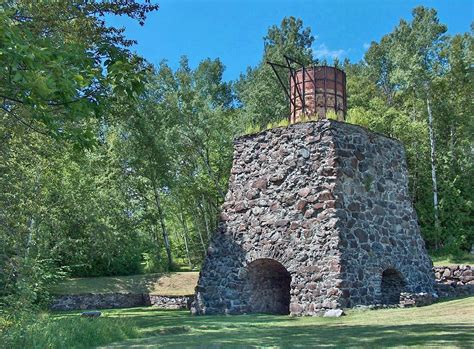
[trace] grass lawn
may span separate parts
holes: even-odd
[[[194,294],[194,289],[198,279],[199,272],[174,272],[167,274],[151,274],[124,276],[110,277],[80,278],[75,278],[66,280],[54,286],[50,291],[55,294],[70,294],[93,293],[147,293],[157,295],[190,295]]]
[[[474,265],[474,255],[466,252],[460,256],[432,256],[433,264],[436,266],[446,266],[462,264],[467,265]]]
[[[22,343],[23,347],[34,348],[86,348],[101,345],[105,348],[259,348],[306,348],[325,347],[340,348],[353,347],[358,348],[405,347],[474,348],[474,296],[438,303],[427,307],[404,309],[392,309],[372,311],[350,311],[348,315],[340,318],[296,317],[257,314],[232,316],[191,316],[188,311],[173,311],[158,310],[151,307],[126,309],[104,310],[102,318],[94,319],[79,318],[79,312],[55,313],[48,315],[47,328],[37,324],[35,333],[25,333],[26,342]]]

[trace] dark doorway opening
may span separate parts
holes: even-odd
[[[249,306],[250,312],[256,313],[289,314],[291,276],[282,264],[272,259],[260,259],[253,262],[248,265],[248,282]]]
[[[400,272],[395,269],[387,269],[382,273],[381,292],[381,304],[393,305],[398,304],[400,300],[400,294],[404,289],[406,285],[405,281],[403,277]]]

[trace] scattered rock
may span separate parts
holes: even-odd
[[[327,310],[324,314],[323,317],[339,317],[343,315],[345,315],[344,314],[343,310],[339,309],[329,309],[331,310]]]

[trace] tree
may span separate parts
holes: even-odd
[[[124,154],[130,167],[130,173],[138,179],[139,186],[133,189],[139,194],[143,209],[147,211],[151,230],[162,231],[162,239],[156,243],[158,249],[161,242],[166,250],[168,270],[173,268],[173,251],[179,251],[182,243],[189,263],[194,264],[202,260],[217,213],[217,209],[225,194],[231,159],[233,128],[232,96],[229,84],[222,81],[224,67],[219,60],[206,59],[194,70],[189,67],[187,58],[183,57],[179,68],[175,73],[163,62],[150,81],[137,109],[131,112],[123,127],[126,138],[127,150]],[[195,236],[198,244],[193,242]],[[158,226],[154,226],[154,219]]]
[[[65,266],[85,274],[128,272],[138,271],[140,256],[140,240],[128,233],[136,222],[126,214],[127,193],[122,187],[120,166],[112,166],[111,159],[112,155],[105,146],[94,152],[94,146],[105,145],[104,131],[109,127],[104,118],[114,103],[132,104],[143,89],[145,75],[148,70],[142,59],[131,54],[127,47],[132,43],[123,36],[123,30],[106,26],[104,16],[112,14],[125,15],[143,22],[148,12],[158,9],[156,5],[129,0],[123,1],[85,1],[35,2],[18,0],[2,2],[0,6],[0,246],[0,303],[13,307],[19,304],[23,307],[38,301],[47,294],[46,286],[60,275]]]
[[[447,30],[445,25],[440,24],[435,10],[418,7],[413,10],[413,19],[410,24],[402,20],[390,37],[393,43],[391,53],[396,68],[393,73],[392,80],[398,85],[407,90],[411,91],[425,102],[428,123],[430,150],[434,219],[435,229],[439,230],[440,226],[439,217],[439,210],[438,187],[436,165],[436,141],[434,132],[432,107],[433,97],[433,86],[435,79],[443,74],[444,63],[440,54],[445,44],[444,34]]]
[[[285,62],[285,55],[290,57],[303,64],[309,64],[313,62],[311,46],[314,40],[309,27],[303,27],[303,23],[301,19],[297,19],[293,17],[287,17],[282,20],[280,27],[274,26],[270,27],[267,34],[264,38],[264,51],[262,59],[259,65],[254,68],[248,68],[246,74],[241,76],[236,86],[238,98],[242,104],[241,118],[243,126],[254,125],[264,126],[270,122],[277,121],[288,116],[289,103],[285,94],[273,71],[267,63],[269,61],[279,63]],[[288,72],[285,71],[283,76]]]
[[[438,21],[435,10],[418,7],[413,10],[413,19],[408,22],[402,20],[392,33],[385,35],[379,43],[373,42],[366,54],[362,63],[346,65],[349,105],[348,120],[400,139],[406,147],[410,178],[410,188],[420,220],[423,233],[429,247],[434,249],[455,252],[468,247],[473,238],[472,229],[465,227],[472,226],[472,202],[469,198],[471,191],[467,177],[472,175],[472,153],[467,149],[472,149],[472,107],[468,101],[472,92],[472,35],[466,34],[451,38],[445,35],[446,27]]]
[[[157,5],[143,4],[133,0],[121,1],[86,1],[69,0],[58,2],[7,1],[0,5],[0,62],[1,69],[0,82],[1,110],[4,118],[8,119],[13,132],[32,131],[59,139],[72,139],[80,146],[90,146],[94,141],[94,134],[86,120],[100,117],[102,108],[112,93],[117,97],[134,98],[143,86],[144,71],[140,58],[131,54],[127,48],[132,42],[124,38],[122,30],[106,26],[104,16],[112,14],[119,15],[127,15],[143,23],[148,13],[157,9]]]

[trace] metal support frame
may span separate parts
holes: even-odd
[[[313,95],[314,113],[317,113],[317,84],[316,69],[322,69],[324,73],[323,83],[324,113],[326,114],[328,110],[327,94],[334,95],[334,110],[336,114],[342,109],[344,118],[346,113],[346,92],[345,90],[346,78],[345,74],[336,67],[330,67],[334,69],[334,79],[328,79],[328,66],[322,66],[318,67],[313,65],[312,68],[313,74],[308,74],[308,70],[302,63],[292,58],[284,55],[286,65],[267,61],[271,67],[284,91],[289,101],[292,108],[292,112],[289,116],[290,122],[296,122],[296,112],[301,109],[304,116],[307,112],[306,97],[306,77],[308,76],[310,81],[313,85]],[[285,84],[277,68],[288,70],[289,85]],[[329,81],[334,83],[334,93],[327,92],[328,87],[327,83]],[[298,82],[298,72],[302,71],[302,87]],[[342,85],[342,96],[338,94],[337,85]],[[342,98],[342,108],[338,101],[338,96]],[[299,97],[301,104],[299,109],[297,101]],[[337,80],[341,73],[341,83]],[[293,67],[294,64],[299,65],[298,69]],[[291,85],[293,85],[293,91],[289,90]]]

